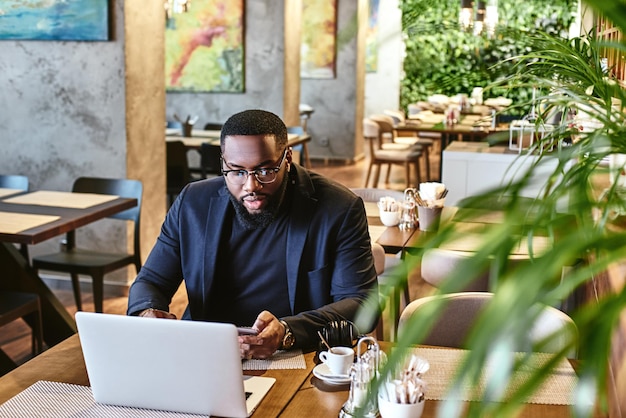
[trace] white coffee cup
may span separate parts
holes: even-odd
[[[401,216],[401,212],[399,210],[395,211],[384,211],[380,210],[379,213],[380,219],[384,226],[392,227],[398,225],[400,221]]]
[[[347,347],[333,347],[329,350],[320,352],[319,357],[322,362],[327,365],[331,372],[336,375],[347,376],[354,359],[354,349]]]

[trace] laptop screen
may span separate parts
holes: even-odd
[[[266,377],[245,378],[245,390],[236,327],[230,324],[147,318],[85,312],[77,312],[76,317],[77,326],[91,387],[96,402],[107,404],[179,412],[222,416],[245,417],[250,415],[274,383],[275,379]],[[246,397],[246,390],[252,394]]]

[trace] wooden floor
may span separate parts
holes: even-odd
[[[0,347],[15,361],[19,364],[31,359],[31,351],[30,328],[20,319],[2,328],[0,335]],[[330,177],[348,187],[363,187],[368,163],[365,159],[352,164],[332,162],[312,161],[312,170]],[[105,295],[104,306],[104,313],[125,314],[127,305],[127,297],[109,296]],[[389,184],[383,185],[382,182],[378,186],[397,190],[405,190],[404,169],[400,166],[392,168]],[[71,289],[52,289],[71,315],[76,312]],[[411,299],[414,299],[433,290],[420,280],[412,277],[410,289]],[[170,308],[179,318],[182,314],[187,304],[184,289],[181,288],[175,297]],[[83,309],[87,311],[94,311],[91,292],[88,287],[83,293]],[[434,179],[438,178],[439,169],[438,152],[433,152],[431,156],[431,171]],[[384,169],[381,178],[386,173]]]

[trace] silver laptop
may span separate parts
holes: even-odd
[[[90,384],[95,401],[104,404],[198,414],[232,417],[249,417],[275,382],[275,378],[243,376],[236,326],[229,324],[134,317],[99,313],[77,312],[75,317]]]

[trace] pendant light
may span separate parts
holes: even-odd
[[[473,25],[473,11],[474,7],[473,0],[461,0],[461,7],[459,15],[459,23],[462,30],[469,30]]]

